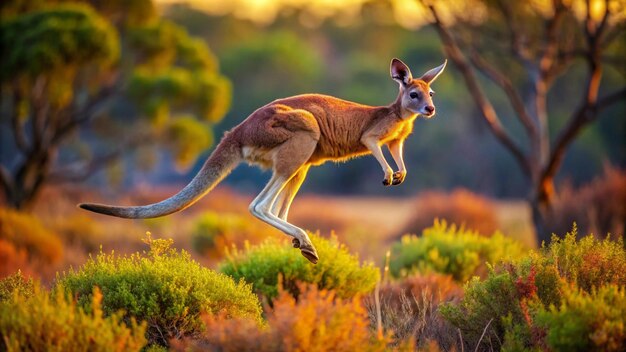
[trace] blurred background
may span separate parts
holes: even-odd
[[[222,135],[260,107],[278,98],[314,91],[369,105],[389,105],[398,94],[397,85],[389,76],[389,61],[397,56],[410,67],[415,77],[449,59],[448,68],[433,85],[438,114],[433,120],[418,119],[405,147],[406,181],[399,187],[383,187],[378,163],[371,157],[313,168],[294,203],[291,222],[326,236],[332,231],[364,258],[380,261],[388,244],[406,233],[419,233],[440,217],[491,236],[497,229],[533,248],[553,233],[562,234],[576,222],[583,233],[623,236],[626,214],[626,93],[625,1],[576,1],[552,2],[448,1],[370,0],[331,1],[327,0],[91,1],[10,0],[2,2],[2,92],[0,130],[0,157],[1,175],[0,257],[3,276],[18,268],[49,277],[60,267],[81,263],[101,246],[126,252],[138,248],[145,230],[173,239],[209,264],[219,260],[229,246],[282,235],[246,214],[247,204],[269,179],[270,173],[243,164],[198,205],[182,213],[159,219],[130,221],[108,218],[74,209],[78,202],[136,204],[157,201],[174,193],[193,177]]]

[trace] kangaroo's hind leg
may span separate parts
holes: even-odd
[[[301,131],[294,134],[290,139],[279,146],[275,152],[274,160],[273,175],[269,182],[260,194],[254,199],[249,208],[252,214],[261,220],[279,229],[288,235],[294,237],[294,247],[296,242],[302,253],[311,263],[316,263],[319,259],[317,253],[306,232],[300,228],[276,216],[272,211],[274,205],[279,195],[291,180],[304,168],[308,168],[307,162],[314,151],[317,144],[316,135],[306,131]],[[288,199],[293,199],[292,195]]]
[[[272,213],[281,219],[287,221],[289,210],[292,203],[297,193],[305,179],[309,169],[310,165],[305,165],[297,172],[285,186],[279,195],[274,204],[272,209]]]

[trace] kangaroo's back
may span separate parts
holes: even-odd
[[[387,107],[375,107],[361,104],[321,94],[305,94],[277,100],[270,104],[279,104],[295,109],[308,111],[313,115],[319,127],[320,137],[316,151],[312,157],[311,163],[316,164],[330,159],[338,161],[367,153],[367,148],[362,144],[361,139],[364,132],[375,123],[391,116],[391,109]]]

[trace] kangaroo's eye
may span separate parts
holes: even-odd
[[[430,91],[432,92],[429,92],[430,97],[433,97],[435,93],[436,92]]]
[[[418,97],[418,93],[414,92],[411,92],[409,95],[411,99],[417,99]]]

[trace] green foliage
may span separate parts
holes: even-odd
[[[56,235],[43,226],[37,218],[29,214],[8,209],[9,208],[0,208],[0,240],[5,240],[12,244],[15,248],[25,250],[31,260],[41,260],[45,264],[50,264],[58,262],[62,258],[63,252],[63,247],[61,242]]]
[[[624,330],[626,313],[625,285],[624,278],[626,251],[621,241],[613,242],[607,239],[601,241],[589,236],[577,241],[576,227],[562,239],[554,236],[551,244],[516,261],[502,264],[491,270],[484,282],[475,278],[466,285],[464,298],[457,304],[444,305],[440,310],[444,317],[461,330],[467,346],[474,348],[485,331],[482,343],[486,348],[495,341],[505,350],[543,350],[568,351],[581,350],[614,351],[623,350],[626,339]]]
[[[523,322],[523,314],[519,302],[519,297],[512,276],[507,272],[491,272],[483,282],[477,276],[466,284],[464,297],[458,305],[450,304],[440,306],[440,312],[444,317],[463,332],[463,338],[469,346],[476,346],[482,334],[486,330],[485,342],[495,337],[503,337],[505,332],[505,323],[503,318],[510,317],[517,323]]]
[[[0,280],[0,302],[7,301],[12,298],[15,293],[21,296],[28,297],[33,296],[35,288],[35,284],[32,278],[26,278],[22,276],[21,271],[19,271],[14,274],[6,277]]]
[[[239,216],[232,214],[220,214],[209,212],[204,213],[195,220],[194,227],[191,233],[191,240],[193,249],[202,255],[215,246],[217,237],[225,234],[231,231],[246,231],[248,227],[248,222],[243,219]]]
[[[202,267],[191,259],[188,253],[170,248],[172,241],[147,239],[151,250],[144,254],[136,253],[128,257],[123,257],[101,253],[95,259],[91,259],[78,270],[72,270],[58,279],[59,286],[77,298],[80,305],[89,308],[92,300],[92,289],[96,286],[101,288],[104,296],[102,307],[105,314],[109,315],[121,309],[125,310],[125,319],[133,317],[148,324],[147,336],[150,342],[167,345],[169,339],[197,334],[203,327],[200,314],[205,312],[211,314],[221,313],[231,317],[245,317],[260,322],[260,305],[258,299],[251,291],[251,287],[242,282],[237,284],[230,278]]]
[[[12,0],[0,8],[3,18],[0,29],[3,35],[3,45],[10,48],[0,64],[3,110],[8,112],[7,122],[13,125],[5,144],[16,157],[3,166],[10,170],[3,196],[12,207],[21,208],[34,201],[40,190],[50,179],[51,165],[55,165],[56,176],[63,181],[83,179],[105,167],[109,169],[112,181],[121,180],[121,164],[114,163],[121,157],[114,150],[138,151],[145,146],[159,146],[172,152],[179,167],[189,167],[197,155],[213,144],[212,125],[220,121],[229,109],[232,89],[229,80],[219,73],[216,58],[203,40],[189,35],[186,30],[171,22],[157,18],[153,0],[71,1],[64,0],[51,2]],[[137,161],[132,165],[146,165],[150,163]],[[90,133],[75,133],[83,128]],[[33,126],[37,126],[36,132],[30,133]],[[65,163],[79,166],[66,167]],[[143,157],[138,153],[130,156]]]
[[[145,323],[137,324],[134,319],[129,319],[128,325],[123,322],[122,313],[118,312],[105,316],[101,307],[102,295],[96,287],[89,296],[90,307],[88,311],[80,307],[67,296],[61,292],[56,292],[52,295],[37,287],[31,296],[15,295],[8,300],[0,302],[0,335],[3,339],[0,343],[0,349],[10,351],[138,351],[147,343],[144,335],[146,327]]]
[[[301,255],[299,250],[293,248],[287,244],[269,240],[257,246],[247,248],[243,253],[236,250],[221,264],[220,271],[238,280],[243,279],[252,284],[255,291],[263,295],[270,300],[277,296],[281,279],[284,288],[296,296],[299,292],[297,282],[316,284],[319,289],[333,289],[340,298],[350,298],[357,294],[372,291],[380,275],[378,269],[370,263],[360,265],[357,257],[349,253],[345,246],[339,243],[336,238],[326,239],[316,235],[311,235],[311,239],[318,252],[320,260],[316,265],[311,264]]]
[[[568,291],[562,305],[558,307],[552,306],[548,309],[539,311],[535,323],[548,331],[546,338],[547,344],[555,351],[624,351],[626,347],[626,287],[609,284],[589,293],[579,290]]]
[[[191,37],[188,34],[183,28],[169,21],[162,20],[143,26],[139,26],[132,29],[129,34],[129,44],[133,46],[136,51],[136,55],[146,59],[143,65],[155,66],[170,65],[178,61],[178,65],[195,69],[206,69],[212,71],[216,71],[218,67],[217,60],[208,48],[205,42],[199,39]]]
[[[520,257],[525,251],[519,243],[498,233],[490,237],[482,236],[475,232],[459,228],[454,225],[448,226],[446,222],[436,220],[433,227],[424,230],[422,236],[406,235],[397,243],[393,244],[390,265],[391,274],[397,277],[404,276],[416,271],[420,272],[433,271],[451,275],[460,282],[466,281],[475,275],[485,274],[486,270],[486,263],[494,264],[503,259],[512,259]]]
[[[213,137],[211,129],[204,123],[196,119],[192,116],[180,116],[170,122],[168,126],[168,144],[170,144],[175,156],[177,165],[181,167],[186,167],[191,165],[195,160],[196,156],[213,144]]]
[[[609,237],[601,241],[590,235],[579,240],[575,223],[572,232],[566,234],[562,239],[553,234],[551,245],[541,249],[541,254],[533,256],[533,263],[538,266],[552,266],[562,278],[588,292],[594,287],[598,287],[602,285],[611,284],[626,286],[626,254],[624,250],[624,244],[621,238],[616,241],[611,241]]]
[[[71,66],[77,66],[89,64],[109,65],[116,61],[119,55],[119,46],[117,34],[113,26],[89,7],[81,4],[65,4],[36,11],[4,21],[0,25],[0,30],[3,34],[3,46],[12,49],[5,53],[0,68],[0,78],[4,81],[22,75],[33,77]]]
[[[135,28],[129,34],[129,40],[135,51],[136,62],[140,65],[131,75],[129,88],[130,96],[144,107],[144,112],[154,120],[158,113],[173,108],[191,107],[200,119],[212,123],[219,122],[230,106],[231,88],[229,81],[218,74],[217,60],[204,41],[189,36],[184,29],[168,21],[159,21],[152,24]]]

